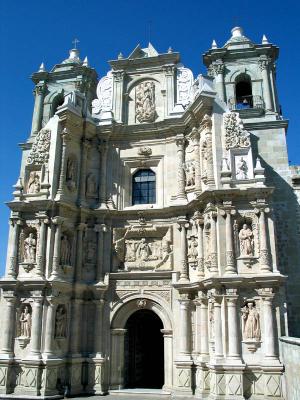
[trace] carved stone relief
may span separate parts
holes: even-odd
[[[245,225],[244,223],[242,228],[239,232],[240,253],[241,256],[254,256],[254,242],[252,229],[246,224]]]
[[[235,163],[236,179],[241,180],[249,179],[249,169],[247,161],[244,156],[239,156],[241,157],[235,157]]]
[[[235,250],[236,255],[240,258],[249,258],[257,257],[259,253],[259,240],[258,219],[256,215],[252,212],[243,212],[241,211],[239,216],[234,220],[233,227],[234,240]]]
[[[86,196],[94,198],[97,197],[97,184],[96,177],[94,173],[90,173],[87,175],[86,182]]]
[[[29,221],[22,229],[20,234],[19,247],[19,260],[25,272],[29,272],[33,268],[36,263],[39,234],[39,230],[38,221],[30,223]]]
[[[40,173],[36,171],[31,171],[29,175],[27,186],[27,193],[30,194],[36,194],[40,192],[41,186],[40,177]]]
[[[62,338],[66,338],[67,318],[67,313],[66,309],[64,305],[59,305],[57,308],[55,318],[55,338],[58,339]]]
[[[250,352],[255,352],[260,344],[261,334],[260,320],[260,316],[254,301],[247,301],[241,310],[242,326],[242,333],[243,341],[247,347]]]
[[[63,235],[61,238],[61,249],[60,260],[60,264],[64,266],[70,266],[71,264],[71,254],[72,250],[71,239],[67,234],[63,234]]]
[[[184,168],[186,176],[186,186],[190,187],[195,185],[195,168],[193,160],[185,163]]]
[[[21,348],[25,348],[26,346],[29,342],[31,337],[32,319],[32,310],[30,305],[28,304],[23,304],[20,310],[18,314],[17,312],[17,339]]]
[[[29,155],[27,159],[27,164],[43,165],[48,163],[51,135],[51,131],[47,129],[43,129],[38,132],[38,133],[32,146],[32,148]]]
[[[168,270],[172,269],[173,260],[172,255],[173,255],[172,246],[172,232],[171,227],[161,226],[141,225],[124,228],[115,228],[113,234],[114,245],[116,262],[119,269],[124,269],[128,271],[135,270]]]
[[[189,265],[193,268],[196,268],[198,264],[198,243],[197,238],[195,235],[191,235],[188,241],[188,261]]]
[[[36,261],[36,240],[33,233],[29,233],[28,237],[24,240],[24,263],[35,263]]]
[[[238,113],[230,112],[224,114],[225,139],[225,146],[226,150],[233,148],[244,148],[250,146],[250,139],[249,134],[244,128],[242,120],[240,118]]]
[[[155,102],[155,85],[153,81],[146,81],[139,84],[136,88],[136,101],[135,106],[136,120],[140,122],[154,122],[157,116]]]

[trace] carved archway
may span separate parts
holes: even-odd
[[[110,389],[119,389],[124,387],[124,362],[125,358],[124,349],[124,342],[126,331],[126,323],[131,315],[140,310],[149,310],[154,312],[161,320],[163,327],[162,332],[164,339],[164,383],[163,388],[168,390],[172,385],[172,374],[173,356],[172,352],[173,346],[173,342],[172,325],[170,315],[171,315],[168,304],[163,300],[158,302],[156,297],[148,294],[143,297],[139,294],[135,294],[126,299],[124,303],[118,304],[113,312],[111,323],[111,364],[110,369],[111,373],[110,380]]]

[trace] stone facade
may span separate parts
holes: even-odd
[[[180,63],[180,54],[170,50],[160,55],[150,43],[147,48],[136,47],[128,57],[110,61],[110,71],[100,81],[86,59],[82,63],[77,49],[71,50],[68,58],[47,73],[43,65],[32,76],[35,87],[35,102],[31,135],[24,145],[20,176],[14,188],[14,199],[9,204],[11,211],[6,274],[0,281],[2,291],[1,310],[4,316],[1,337],[0,372],[0,391],[2,395],[52,398],[67,390],[70,394],[100,394],[142,382],[138,374],[147,382],[184,398],[239,399],[283,399],[283,364],[279,354],[279,336],[299,333],[299,200],[298,169],[289,169],[285,138],[288,123],[281,114],[276,90],[275,67],[279,49],[264,38],[262,44],[256,45],[243,35],[241,28],[233,28],[231,37],[223,47],[213,46],[203,57],[209,75],[194,78],[192,72]],[[162,340],[163,351],[152,361],[153,373],[149,374],[139,360],[147,353],[135,319],[137,315],[146,323],[152,320]],[[152,178],[152,189],[135,189],[141,172]],[[162,385],[151,382],[159,367],[162,367]],[[137,365],[134,378],[130,377],[133,350]],[[148,348],[156,344],[150,333]],[[130,339],[133,331],[140,347]]]

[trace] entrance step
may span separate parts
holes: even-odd
[[[171,399],[171,394],[170,392],[159,389],[150,389],[136,388],[134,389],[125,389],[115,390],[111,390],[110,389],[108,399],[112,395],[111,399],[113,399],[119,397],[123,399],[124,400],[128,398],[129,399],[142,400],[154,400],[163,399],[167,400]]]

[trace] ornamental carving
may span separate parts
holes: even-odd
[[[74,191],[76,189],[77,185],[77,161],[75,157],[76,156],[71,155],[67,160],[66,178],[66,182],[67,186],[70,191]]]
[[[71,250],[72,250],[71,246],[71,242],[69,237],[65,234],[64,234],[61,239],[61,247],[60,264],[64,266],[70,266],[71,264]]]
[[[96,177],[94,173],[90,173],[87,175],[86,182],[86,196],[89,197],[97,197],[97,184]]]
[[[178,104],[182,104],[183,108],[189,105],[193,99],[193,82],[194,80],[193,75],[191,70],[182,66],[182,67],[177,68],[177,102]]]
[[[243,224],[243,226],[239,233],[240,253],[241,256],[254,256],[254,237],[253,233],[251,229],[247,224]]]
[[[248,164],[245,158],[245,157],[242,156],[237,159],[236,160],[236,179],[242,180],[249,179],[249,171]]]
[[[144,146],[145,147],[140,147],[138,150],[138,155],[141,156],[147,157],[151,156],[152,152],[152,149],[150,147]]]
[[[95,114],[99,114],[104,111],[110,111],[112,108],[112,102],[113,80],[113,76],[111,71],[109,71],[105,77],[101,78],[97,86],[97,90],[96,91],[97,95],[97,99],[93,100],[92,105],[92,113]]]
[[[135,106],[136,118],[139,122],[154,122],[157,116],[155,102],[155,86],[154,82],[150,81],[146,81],[139,84],[136,88],[136,102]]]
[[[26,304],[22,307],[21,313],[19,319],[19,337],[28,338],[32,337],[31,336],[32,319],[31,316],[31,309],[30,305]]]
[[[194,186],[195,184],[195,164],[193,161],[189,161],[184,164],[184,169],[186,177],[186,186]]]
[[[51,131],[47,129],[43,129],[38,132],[38,133],[33,144],[29,155],[27,159],[27,164],[41,165],[46,164],[48,163],[51,135]]]
[[[113,232],[113,242],[115,253],[115,266],[120,269],[125,269],[126,271],[137,270],[168,270],[172,269],[173,261],[172,236],[172,228],[167,226],[138,225],[125,228],[115,228]]]
[[[198,263],[198,242],[196,236],[192,235],[191,235],[188,241],[188,261],[191,266],[195,268],[197,267]]]
[[[250,340],[248,339],[260,341],[261,336],[260,321],[259,312],[257,311],[255,303],[249,301],[242,309],[242,322],[243,328],[242,326],[243,339],[245,340]]]
[[[27,185],[27,194],[35,194],[39,193],[41,188],[40,179],[40,174],[36,171],[31,171],[29,177]]]
[[[224,114],[225,139],[225,144],[226,150],[233,148],[244,148],[250,146],[250,141],[249,134],[244,128],[243,123],[238,114],[239,113],[230,112]]]
[[[35,238],[33,233],[31,231],[24,241],[24,263],[30,263],[28,264],[35,263],[36,261],[36,246],[37,242]]]

